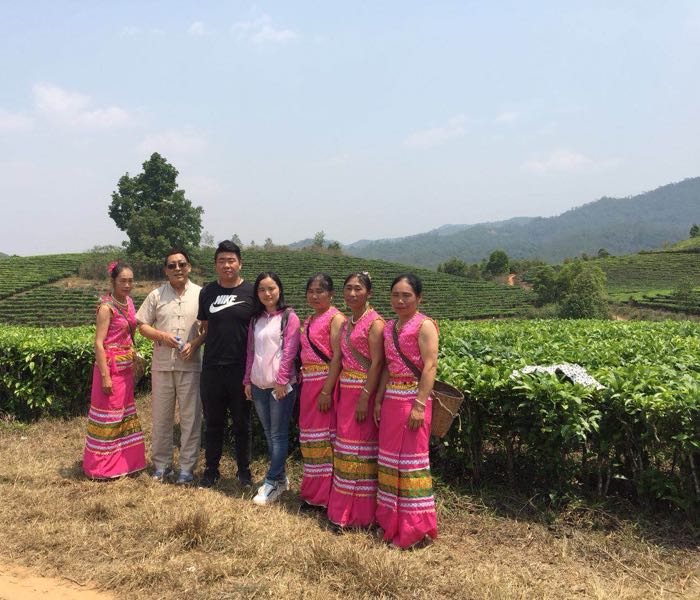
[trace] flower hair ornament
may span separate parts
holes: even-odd
[[[112,272],[117,265],[118,265],[118,261],[114,261],[110,263],[107,268],[107,273],[110,277],[112,274]]]
[[[369,272],[367,271],[362,271],[361,273],[366,276],[370,281],[371,279],[371,277]]]

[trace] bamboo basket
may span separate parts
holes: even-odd
[[[461,391],[447,383],[435,379],[433,390],[431,394],[433,399],[432,408],[431,435],[441,438],[447,434],[453,421],[457,415],[464,400],[464,395]]]

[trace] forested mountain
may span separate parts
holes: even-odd
[[[601,247],[616,255],[633,253],[640,250],[656,248],[688,237],[689,228],[694,223],[700,223],[700,176],[660,187],[652,191],[625,198],[603,198],[549,218],[516,218],[498,222],[472,225],[446,225],[426,233],[400,238],[361,242],[344,247],[347,253],[359,256],[433,267],[454,256],[471,263],[487,258],[494,249],[504,249],[511,258],[539,258],[553,263],[585,252],[593,256]]]

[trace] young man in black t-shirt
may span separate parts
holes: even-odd
[[[245,488],[252,484],[250,469],[252,438],[251,403],[245,399],[243,381],[245,369],[248,326],[254,309],[253,285],[240,277],[240,270],[242,265],[240,248],[233,242],[225,241],[220,243],[215,253],[215,265],[218,281],[210,283],[201,290],[199,298],[199,309],[197,317],[206,333],[201,379],[201,393],[206,430],[205,457],[206,461],[205,470],[200,481],[200,487],[212,487],[220,477],[219,470],[227,413],[231,412],[235,442],[235,450],[239,481]]]

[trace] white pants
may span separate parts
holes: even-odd
[[[181,436],[180,437],[180,470],[194,472],[199,455],[202,417],[202,407],[200,395],[200,373],[187,371],[152,371],[152,461],[156,469],[163,469],[173,465],[173,429],[176,399],[179,407]]]

